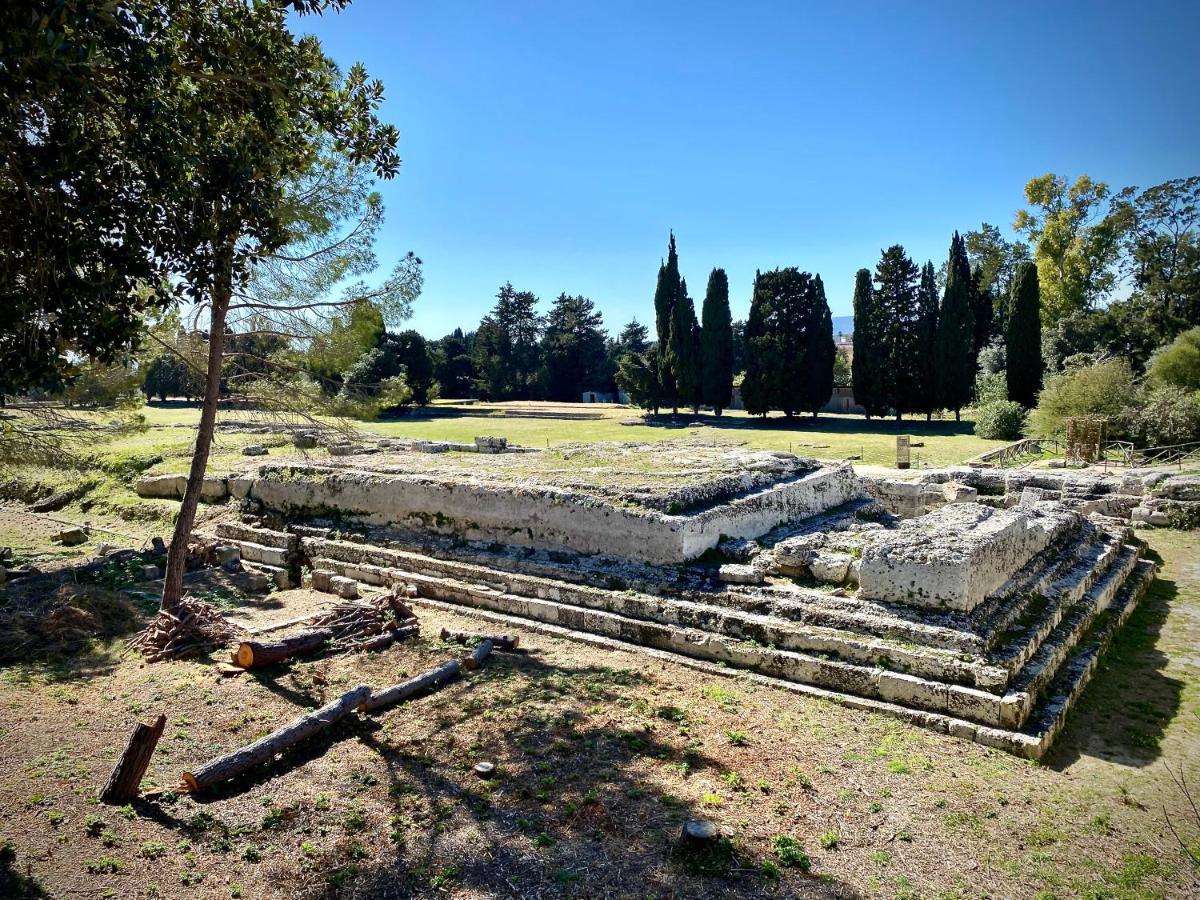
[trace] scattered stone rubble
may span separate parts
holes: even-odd
[[[849,466],[825,466],[787,454],[722,447],[622,444],[545,450],[534,460],[501,452],[503,443],[481,438],[487,458],[388,446],[349,466],[284,460],[224,479],[243,519],[217,524],[215,540],[238,550],[240,559],[284,585],[308,578],[314,588],[346,597],[403,584],[418,604],[457,608],[491,620],[686,657],[693,666],[732,666],[853,707],[876,710],[1028,757],[1044,755],[1111,640],[1155,576],[1129,524],[1161,513],[1176,522],[1200,505],[1200,479],[1151,473],[1103,477],[1070,472],[947,470],[904,481],[857,476]]]

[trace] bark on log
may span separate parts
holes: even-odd
[[[165,727],[166,716],[160,714],[152,726],[140,722],[132,732],[127,745],[100,794],[100,802],[117,805],[127,804],[137,797],[140,785],[155,749]]]
[[[417,633],[419,629],[414,624],[389,630],[354,645],[351,649],[361,652],[375,652],[385,649],[396,641]]]
[[[419,675],[375,693],[365,701],[362,708],[364,712],[373,713],[400,702],[447,682],[460,672],[462,666],[458,660],[450,660],[442,665]]]
[[[183,780],[188,792],[199,792],[233,778],[270,759],[287,748],[317,733],[340,720],[363,705],[371,695],[370,687],[362,685],[319,709],[304,715],[256,742],[212,761],[194,770],[183,773]]]
[[[464,669],[471,671],[478,669],[482,664],[483,660],[493,651],[493,640],[485,638],[474,650],[471,654],[462,660],[462,665]]]
[[[464,631],[453,630],[443,627],[439,635],[443,641],[451,640],[463,644],[476,644],[485,640],[491,641],[495,650],[508,651],[517,650],[519,643],[519,636],[503,634],[499,635],[487,635]]]
[[[276,663],[298,654],[309,652],[322,646],[334,636],[335,632],[333,628],[319,628],[301,632],[291,637],[272,642],[242,641],[234,655],[234,662],[243,668],[248,669]]]

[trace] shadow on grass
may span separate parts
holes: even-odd
[[[413,898],[446,889],[484,896],[527,897],[657,896],[796,896],[798,891],[829,896],[854,896],[849,887],[802,878],[777,879],[777,870],[762,867],[737,840],[721,839],[712,849],[682,855],[677,838],[685,819],[722,819],[720,812],[665,793],[647,775],[648,766],[673,766],[682,774],[723,768],[688,736],[688,713],[671,707],[645,708],[642,728],[619,727],[603,714],[607,706],[627,703],[619,689],[648,682],[641,673],[604,666],[561,667],[545,663],[535,652],[493,655],[482,672],[463,681],[451,704],[423,711],[437,719],[436,747],[389,733],[386,712],[379,722],[361,727],[357,737],[385,763],[396,814],[392,817],[395,857],[366,864],[347,861],[331,878],[323,897]],[[495,762],[496,774],[486,781],[473,772],[475,762]],[[589,703],[586,711],[556,709],[556,697]],[[507,706],[520,704],[521,715],[502,715]]]
[[[48,898],[52,896],[36,882],[29,873],[22,874],[17,868],[16,851],[10,843],[0,843],[0,896],[10,900],[36,900],[36,898]]]
[[[1163,628],[1179,590],[1175,581],[1157,576],[1136,610],[1114,637],[1093,678],[1069,716],[1068,723],[1044,763],[1061,770],[1086,755],[1134,767],[1149,766],[1161,756],[1161,739],[1181,708],[1184,683],[1163,673],[1169,659],[1160,647]],[[1163,563],[1157,553],[1148,550],[1146,558]]]

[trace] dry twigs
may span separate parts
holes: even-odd
[[[145,629],[127,643],[127,648],[141,652],[149,662],[186,658],[228,643],[237,635],[237,629],[212,605],[195,597],[185,596],[173,613],[162,608]]]

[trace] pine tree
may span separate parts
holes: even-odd
[[[676,389],[677,403],[690,405],[696,413],[701,400],[703,383],[700,358],[699,329],[692,300],[688,295],[685,280],[681,279],[679,293],[673,306],[669,332],[668,365]]]
[[[853,337],[852,380],[855,402],[863,407],[867,418],[885,415],[889,404],[886,396],[885,375],[888,364],[886,322],[881,306],[874,292],[871,272],[866,267],[857,271],[853,299]]]
[[[1029,408],[1034,406],[1042,385],[1043,362],[1041,352],[1040,292],[1037,268],[1033,263],[1023,262],[1018,266],[1012,285],[1006,321],[1006,373],[1008,398]]]
[[[893,245],[884,251],[876,268],[874,283],[875,301],[878,305],[883,369],[880,374],[881,399],[886,408],[890,408],[899,422],[903,413],[915,410],[917,387],[921,362],[917,357],[916,332],[917,308],[916,304],[920,271],[901,245]]]
[[[803,377],[800,391],[802,404],[816,418],[821,407],[828,403],[833,391],[834,375],[834,363],[837,352],[833,337],[832,319],[821,277],[817,274],[808,283],[808,316]]]
[[[938,407],[936,372],[934,367],[936,334],[939,313],[936,274],[931,261],[927,261],[921,272],[921,279],[917,296],[914,343],[916,356],[913,370],[916,376],[912,389],[908,406],[911,411],[925,413],[928,421]]]
[[[670,232],[667,261],[660,265],[654,301],[655,305],[657,341],[656,364],[658,384],[657,393],[660,400],[654,404],[656,413],[660,402],[671,404],[677,413],[677,392],[668,359],[670,344],[670,331],[673,312],[679,293],[679,274],[675,238]]]
[[[971,400],[977,365],[974,347],[975,335],[975,319],[971,301],[971,274],[965,244],[956,230],[952,239],[947,270],[946,284],[939,316],[935,347],[938,405],[943,408],[954,410],[956,421],[960,419],[960,409]]]
[[[546,325],[542,343],[543,375],[545,394],[551,400],[578,402],[584,389],[600,388],[605,378],[606,351],[602,317],[590,299],[580,296],[570,296],[564,293],[556,299],[546,319]]]
[[[749,315],[745,325],[744,336],[746,351],[746,366],[741,390],[744,408],[749,414],[765,416],[772,407],[771,379],[775,365],[776,352],[771,338],[767,332],[767,320],[771,313],[770,293],[764,287],[762,274],[756,271]]]
[[[729,404],[732,396],[733,362],[733,335],[729,299],[728,277],[723,269],[715,268],[710,275],[702,308],[701,343],[702,396],[705,403],[711,406],[718,417]]]

